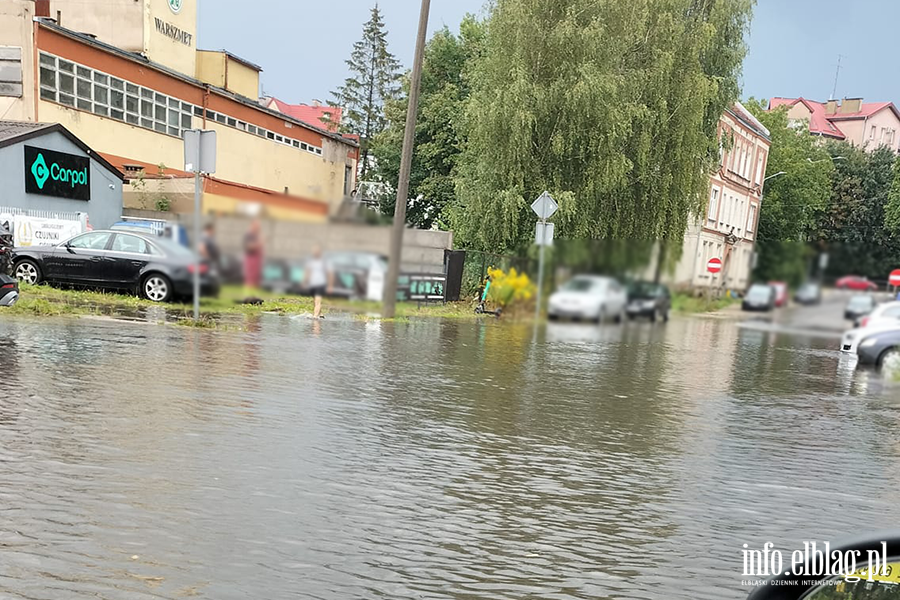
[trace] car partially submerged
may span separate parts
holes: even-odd
[[[666,286],[650,282],[638,281],[628,286],[628,302],[626,310],[629,319],[633,320],[639,317],[647,317],[654,322],[659,320],[668,321],[671,308],[671,294]]]
[[[754,284],[749,289],[742,302],[742,310],[747,311],[762,311],[767,312],[773,310],[775,306],[777,293],[774,287],[764,284]]]
[[[580,275],[571,279],[549,298],[548,309],[548,318],[552,320],[563,318],[600,322],[610,318],[619,323],[624,319],[627,301],[627,293],[618,281],[610,277],[590,275]]]

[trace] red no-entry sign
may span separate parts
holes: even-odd
[[[892,286],[900,286],[900,269],[896,269],[890,273],[889,280],[889,284]]]
[[[707,268],[708,272],[714,274],[719,273],[722,269],[722,263],[721,259],[717,258],[713,258],[708,261]]]

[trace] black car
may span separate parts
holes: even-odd
[[[768,312],[775,308],[777,292],[773,286],[764,284],[754,284],[748,291],[742,302],[742,310],[747,311],[763,311]]]
[[[900,356],[900,329],[895,330],[882,331],[868,335],[860,341],[857,349],[858,361],[858,365],[881,367],[889,356],[896,355]]]
[[[14,272],[20,281],[32,284],[43,282],[60,283],[95,288],[126,290],[134,292],[154,302],[164,302],[176,297],[192,297],[195,256],[191,251],[171,240],[152,235],[130,232],[104,230],[84,233],[55,246],[19,247],[15,249]],[[217,295],[219,290],[218,274],[210,271],[208,265],[200,263],[201,295]]]
[[[794,297],[795,302],[802,305],[815,305],[821,303],[821,288],[818,284],[812,283],[805,283],[799,288]]]
[[[874,297],[869,294],[861,294],[852,297],[849,301],[844,312],[844,319],[857,323],[863,317],[870,313],[875,307],[877,303]]]
[[[625,310],[630,321],[642,316],[648,317],[653,322],[659,320],[668,321],[671,308],[671,294],[666,286],[649,282],[635,282],[628,287],[628,301]]]

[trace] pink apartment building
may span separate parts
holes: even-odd
[[[770,110],[783,106],[787,106],[789,122],[799,125],[804,122],[808,124],[809,132],[814,135],[837,140],[844,140],[870,151],[885,146],[896,152],[900,151],[900,113],[892,102],[864,103],[861,98],[846,98],[841,101],[833,100],[823,103],[802,98],[783,98],[777,97],[771,99],[769,105]]]

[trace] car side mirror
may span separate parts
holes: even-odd
[[[855,600],[879,600],[898,597],[900,578],[900,531],[894,530],[877,535],[860,538],[832,547],[827,543],[806,542],[791,551],[765,550],[744,550],[744,565],[745,577],[748,568],[781,573],[768,579],[752,591],[747,600]],[[757,576],[766,575],[756,570]]]
[[[66,250],[71,254],[75,254],[75,251],[73,247],[68,243],[66,243],[65,246]]]

